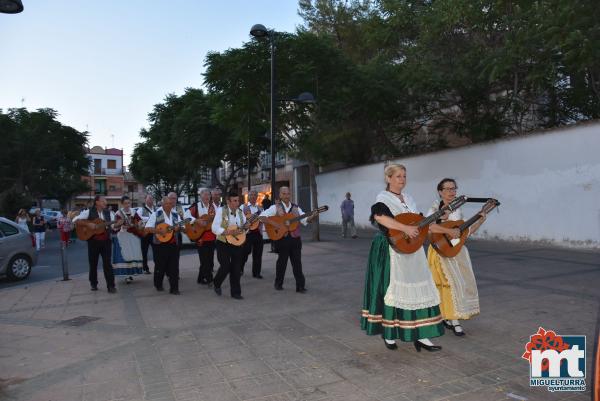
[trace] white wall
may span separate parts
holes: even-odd
[[[562,245],[600,249],[600,122],[592,122],[522,137],[394,160],[407,166],[407,184],[405,191],[414,197],[421,211],[425,213],[437,197],[436,185],[444,177],[456,178],[460,193],[475,197],[494,197],[502,203],[499,214],[493,212],[477,234],[478,237],[496,237],[508,240],[540,240]],[[348,190],[355,202],[355,222],[361,226],[369,225],[368,219],[376,194],[385,187],[383,176],[384,163],[379,163],[317,175],[320,205],[327,204],[331,209],[320,217],[323,223],[341,223],[339,206]],[[468,204],[462,207],[466,218],[479,211],[481,204]]]

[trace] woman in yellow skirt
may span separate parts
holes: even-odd
[[[466,320],[480,313],[479,300],[476,282],[473,272],[468,250],[465,245],[455,257],[444,257],[438,254],[430,244],[428,251],[428,261],[430,269],[441,299],[440,308],[445,327],[453,331],[456,336],[463,336],[465,332],[460,324],[460,320]],[[432,214],[455,199],[457,188],[456,180],[449,178],[445,178],[438,184],[437,189],[441,200],[435,202],[429,210],[428,215]],[[448,220],[454,221],[463,219],[461,210],[457,209],[453,212],[444,214],[440,222]],[[470,227],[469,235],[474,233],[485,220],[485,213],[481,212],[482,218]]]

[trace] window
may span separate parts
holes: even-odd
[[[94,163],[93,161],[94,167],[94,174],[101,174],[102,172],[102,160],[100,159],[94,159]]]
[[[95,193],[98,195],[106,195],[106,181],[102,180],[96,180],[95,183]]]
[[[116,160],[112,159],[108,159],[110,160],[107,160],[107,168],[110,169],[116,169]]]
[[[15,227],[9,224],[4,222],[0,222],[0,229],[5,236],[7,236],[14,235],[19,233],[19,230]]]
[[[129,184],[128,187],[128,192],[131,193],[136,192],[136,187],[135,189],[136,185],[134,184]]]

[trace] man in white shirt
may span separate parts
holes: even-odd
[[[92,291],[98,291],[97,266],[100,256],[102,257],[103,271],[109,293],[116,293],[115,281],[111,263],[112,251],[112,244],[110,234],[110,226],[107,225],[105,230],[100,234],[92,236],[88,241],[89,279]],[[93,229],[97,226],[92,221],[98,218],[107,222],[115,221],[115,214],[111,210],[107,209],[106,199],[100,195],[96,195],[94,201],[94,206],[87,210],[83,211],[73,219],[73,224],[80,220],[91,220],[82,224],[86,224]]]
[[[162,202],[162,207],[158,209],[150,215],[145,227],[146,231],[153,234],[155,268],[154,273],[154,284],[157,291],[163,291],[163,280],[166,273],[170,286],[170,293],[176,295],[180,294],[178,287],[179,281],[179,253],[178,246],[179,238],[177,235],[180,229],[178,224],[182,220],[174,210],[173,203],[169,197],[163,197]],[[172,238],[167,242],[161,243],[155,234],[164,234],[165,232],[156,227],[165,222],[168,226],[173,227],[174,232]]]
[[[243,245],[237,246],[228,243],[225,236],[238,234],[240,229],[230,229],[231,226],[236,226],[242,228],[247,221],[242,211],[239,207],[239,195],[234,191],[227,193],[226,202],[226,206],[217,209],[211,228],[212,232],[217,235],[216,246],[217,256],[220,266],[214,278],[214,291],[220,296],[222,293],[221,286],[228,274],[229,276],[231,297],[238,300],[242,300],[240,281],[241,268],[244,249]]]
[[[141,207],[137,209],[137,214],[141,219],[141,221],[145,224],[148,220],[151,214],[155,212],[154,200],[151,194],[147,194],[145,200],[145,204]],[[141,245],[143,264],[143,269],[145,274],[150,274],[148,263],[148,248],[153,245],[152,241],[153,235],[149,233],[141,238]],[[154,254],[154,248],[153,250],[153,256]]]
[[[252,254],[252,274],[254,278],[262,279],[261,271],[263,247],[262,226],[261,222],[256,229],[248,231],[245,246],[244,256],[242,266],[242,276],[243,274],[244,266],[246,263],[250,254]],[[243,207],[243,211],[246,218],[254,214],[262,213],[263,209],[257,202],[258,196],[258,192],[255,190],[251,190],[248,194],[248,202]]]
[[[210,228],[210,222],[203,220],[199,220],[200,224],[204,224],[208,225],[200,238],[196,242],[197,249],[200,263],[197,283],[210,285],[213,280],[214,254],[216,237]],[[197,219],[205,215],[214,216],[219,206],[215,206],[211,199],[211,191],[205,187],[200,193],[200,201],[191,205],[186,212],[185,218]]]
[[[286,234],[282,239],[275,241],[275,248],[278,253],[278,258],[276,264],[276,276],[274,285],[275,289],[279,291],[283,290],[283,285],[288,258],[290,259],[296,283],[296,292],[305,293],[307,290],[305,286],[305,278],[302,271],[301,254],[302,245],[299,228],[294,231]],[[269,224],[267,217],[278,215],[281,216],[288,213],[298,216],[305,214],[299,206],[291,202],[291,194],[289,188],[284,186],[280,188],[279,195],[280,201],[261,213],[261,219],[265,224]],[[304,225],[310,222],[311,218],[305,218],[299,221]]]

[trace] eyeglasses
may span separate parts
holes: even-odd
[[[442,190],[453,192],[457,191],[458,187],[452,187],[448,188],[442,188]]]

